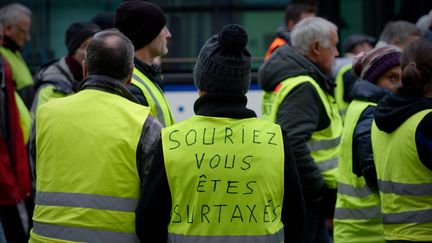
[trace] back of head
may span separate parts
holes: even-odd
[[[244,28],[239,25],[233,24],[225,26],[220,32],[209,39],[204,45],[200,51],[193,72],[193,76],[196,87],[201,91],[209,93],[223,92],[224,93],[243,94],[247,93],[250,85],[251,55],[246,47],[248,40],[248,35]]]
[[[306,4],[298,3],[292,3],[286,6],[285,13],[284,19],[286,24],[287,23],[290,21],[294,21],[292,22],[297,23],[301,20],[301,18],[302,13],[314,14],[316,13],[316,9],[314,6]]]
[[[123,82],[128,80],[133,69],[134,48],[130,40],[117,30],[112,29],[99,32],[92,39],[86,49],[85,64],[87,75],[104,75]]]
[[[292,46],[297,50],[304,55],[308,54],[312,44],[317,40],[323,47],[327,47],[330,45],[329,40],[329,36],[331,31],[337,31],[337,26],[329,21],[323,18],[319,17],[310,17],[302,20],[297,24],[291,34],[291,38]]]
[[[404,42],[408,36],[421,36],[421,32],[420,31],[416,26],[415,24],[405,21],[396,21],[394,22],[390,22],[386,24],[379,38],[379,40],[392,45],[397,45],[398,43],[396,42]]]
[[[71,24],[66,31],[65,38],[65,43],[67,47],[69,55],[73,55],[80,45],[90,37],[97,33],[100,29],[97,25],[91,22],[88,22],[85,21],[81,22],[76,22]]]
[[[161,8],[155,4],[149,2],[138,0],[130,0],[122,3],[117,7],[114,22],[115,27],[131,40],[136,50],[143,48],[145,46],[154,40],[159,34],[166,24],[167,21]]]
[[[17,3],[14,3],[6,5],[0,9],[0,22],[4,25],[12,24],[15,23],[24,16],[32,17],[31,16],[31,11],[25,6],[21,4]]]
[[[412,43],[406,48],[402,54],[401,62],[402,74],[402,86],[401,90],[402,92],[417,96],[424,96],[426,92],[430,92],[432,89],[432,42],[427,40],[421,39]]]
[[[395,48],[389,47],[381,47],[373,50],[359,57],[354,61],[353,65],[353,69],[354,73],[362,79],[374,83],[376,83],[381,75],[385,73],[388,70],[396,66],[400,65],[401,52]]]
[[[343,49],[345,53],[352,53],[354,52],[357,45],[360,45],[366,43],[370,45],[372,47],[375,45],[376,41],[376,40],[374,37],[366,35],[360,34],[355,34],[350,36],[346,39],[346,40],[343,45]]]

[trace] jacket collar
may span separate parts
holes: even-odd
[[[246,108],[247,100],[247,96],[240,94],[234,94],[212,93],[207,93],[196,100],[194,104],[194,110],[196,115],[218,117],[236,118],[241,119],[248,118],[257,117],[256,113],[252,110]]]

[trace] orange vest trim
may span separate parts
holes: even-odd
[[[287,43],[283,38],[278,37],[276,38],[275,38],[269,47],[265,56],[264,60],[268,60],[272,53],[279,47]]]

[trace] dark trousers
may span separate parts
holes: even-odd
[[[17,205],[0,205],[0,220],[2,223],[4,233],[8,242],[15,242],[19,243],[23,242],[27,242],[27,235],[24,228],[23,223],[21,219],[20,214],[18,210]]]
[[[299,242],[306,243],[329,243],[330,239],[328,231],[326,224],[326,219],[320,209],[319,205],[314,203],[306,204],[306,228],[305,233]]]

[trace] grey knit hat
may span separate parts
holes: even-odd
[[[235,24],[225,25],[218,35],[215,35],[208,40],[201,49],[193,71],[193,76],[196,87],[200,90],[210,93],[220,92],[225,93],[230,93],[245,94],[248,90],[250,85],[251,55],[246,47],[248,39],[248,35],[244,28]]]

